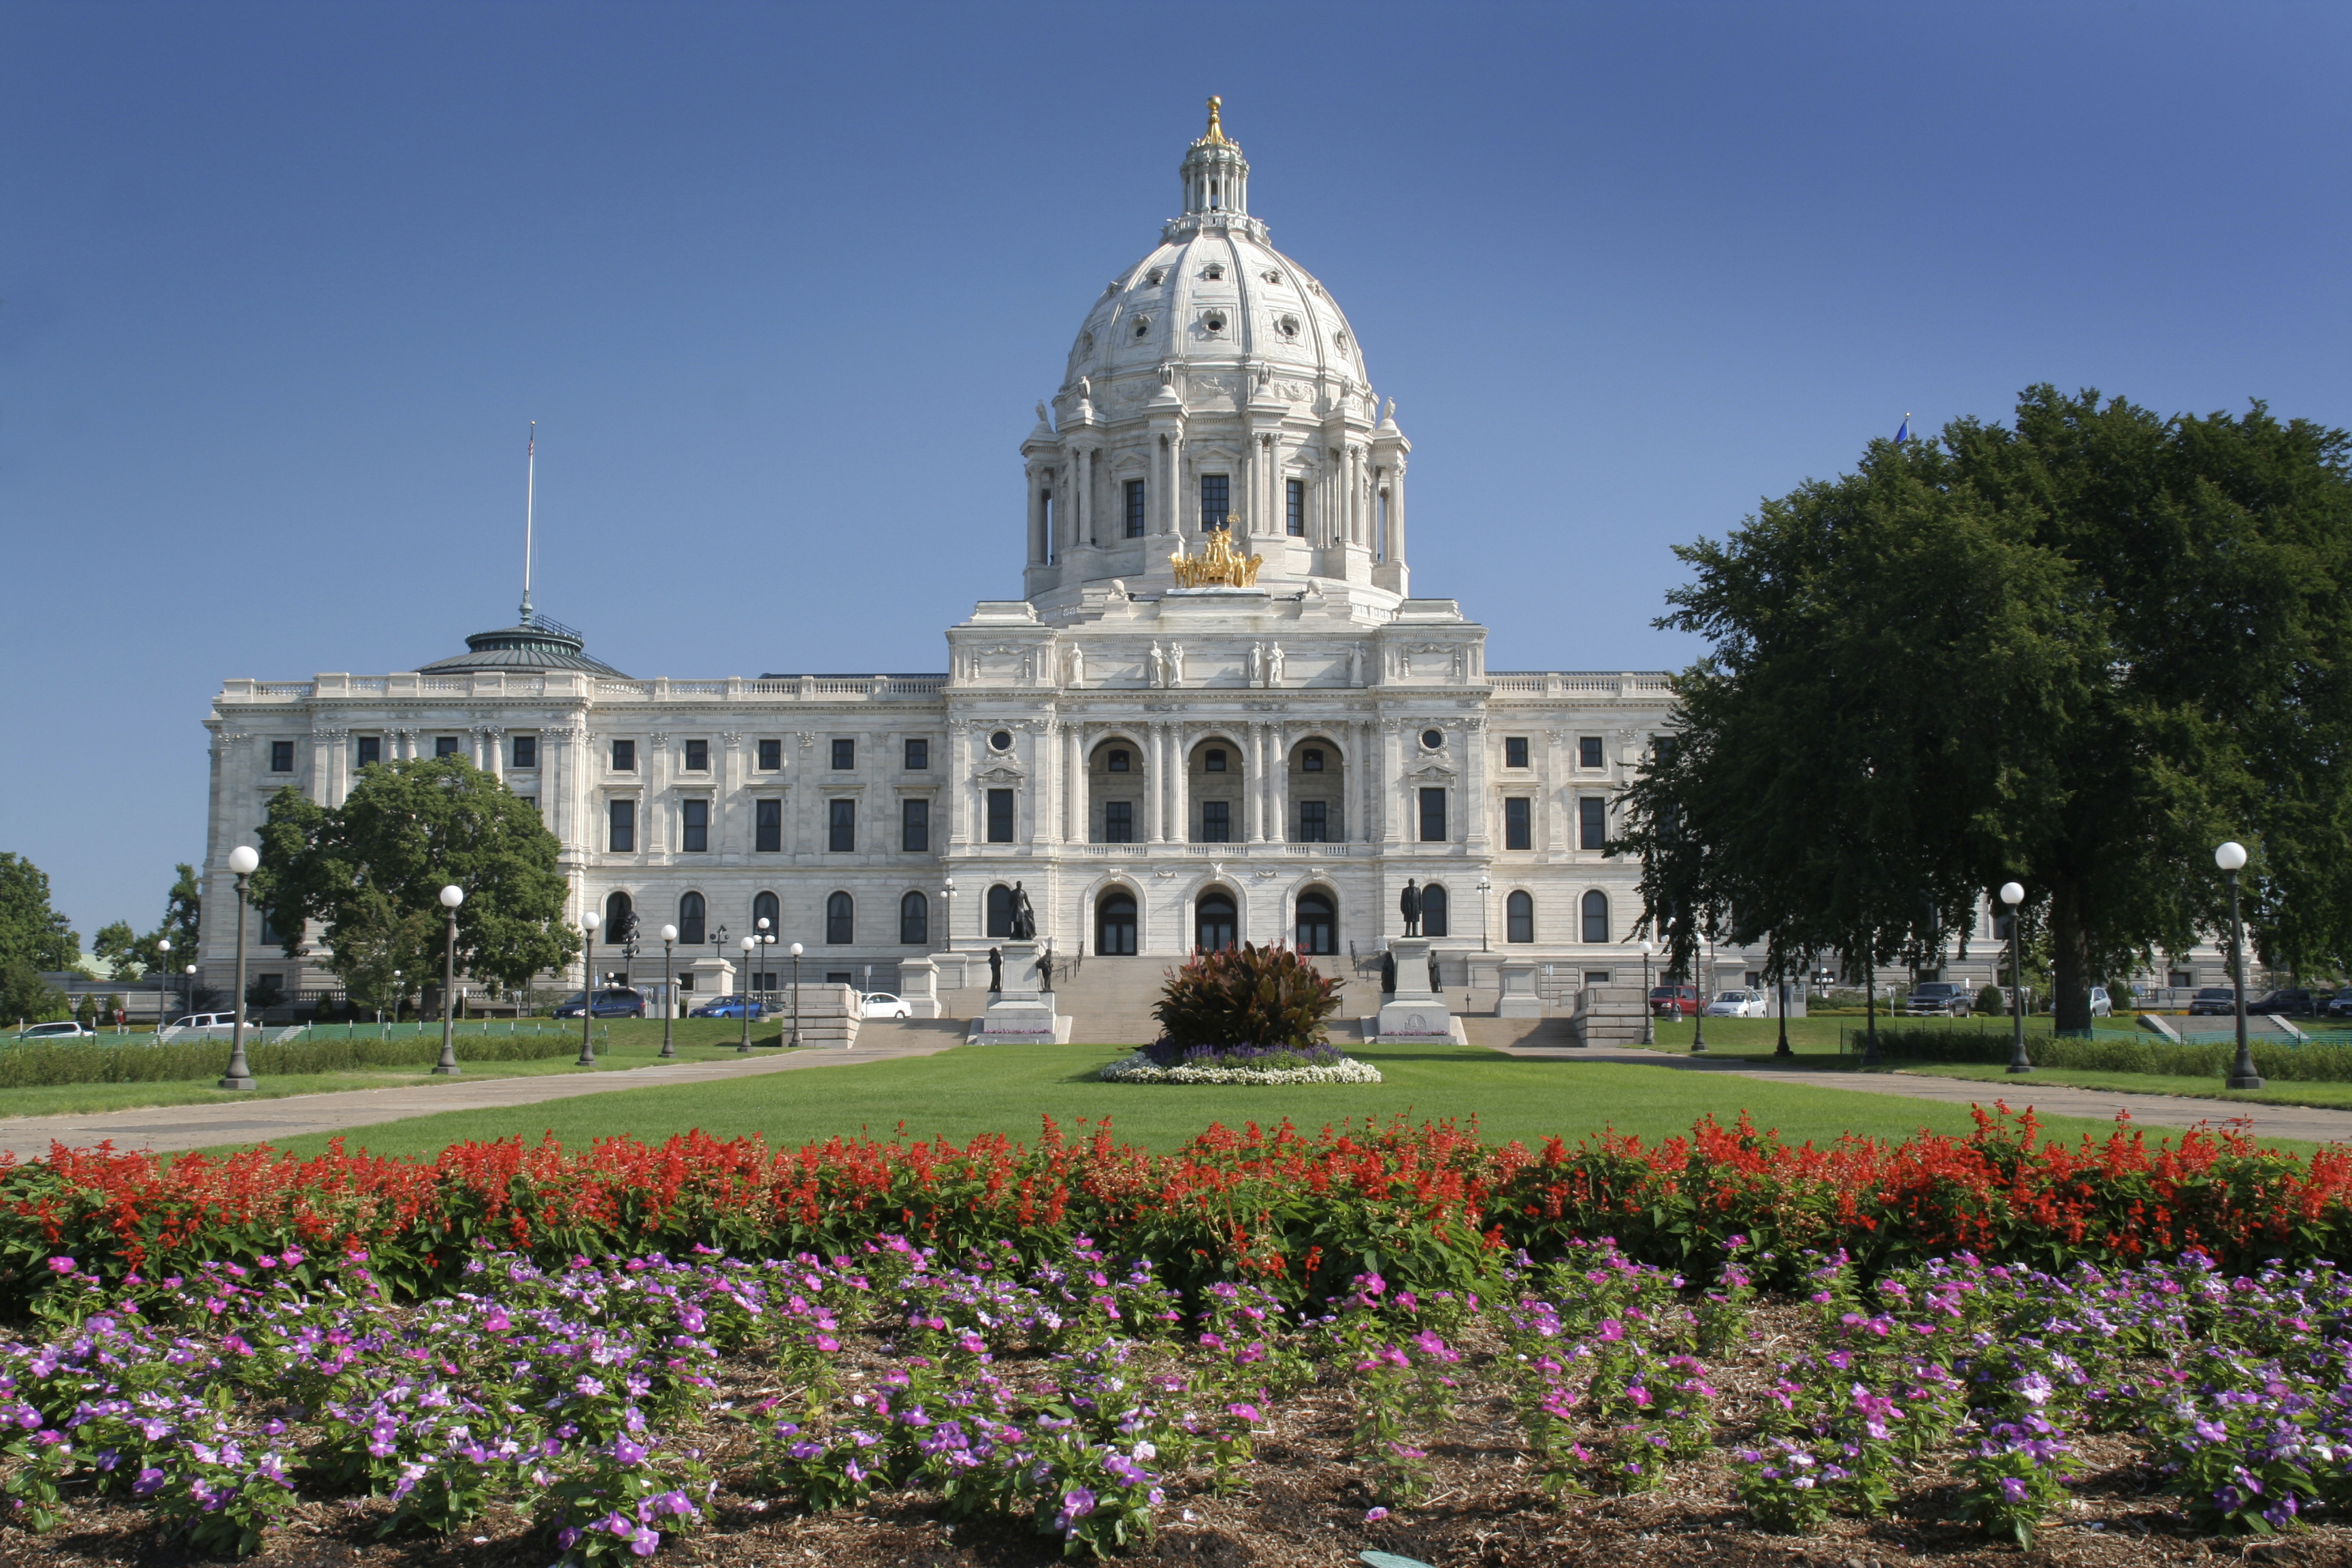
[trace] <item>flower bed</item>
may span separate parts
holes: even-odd
[[[57,1150],[47,1162],[0,1165],[0,1312],[21,1314],[54,1282],[46,1259],[65,1254],[107,1279],[301,1249],[310,1279],[325,1284],[349,1251],[370,1253],[373,1280],[406,1297],[446,1290],[468,1250],[487,1239],[555,1267],[572,1257],[708,1247],[752,1257],[843,1249],[896,1231],[949,1249],[1003,1244],[1034,1260],[1087,1233],[1119,1253],[1152,1257],[1171,1286],[1192,1295],[1219,1279],[1261,1281],[1295,1302],[1323,1300],[1368,1267],[1414,1289],[1474,1289],[1496,1254],[1519,1247],[1542,1256],[1585,1237],[1613,1234],[1632,1257],[1706,1275],[1721,1264],[1731,1235],[1752,1237],[1780,1258],[1843,1248],[1870,1274],[1960,1250],[2045,1268],[2204,1251],[2230,1268],[2352,1255],[2352,1155],[2335,1150],[2299,1159],[2200,1130],[2155,1143],[2127,1125],[2074,1145],[2040,1142],[2032,1116],[1982,1110],[1971,1136],[1790,1145],[1764,1131],[1703,1121],[1688,1138],[1492,1146],[1452,1124],[1212,1130],[1170,1156],[1118,1144],[1107,1125],[1073,1139],[1048,1121],[1034,1143],[984,1135],[963,1144],[838,1139],[790,1151],[688,1133],[656,1147],[617,1138],[582,1151],[511,1142],[456,1145],[423,1162],[333,1152],[305,1160],[257,1150],[222,1159]]]
[[[1318,1084],[1374,1084],[1383,1080],[1379,1069],[1325,1043],[1309,1047],[1205,1046],[1181,1047],[1165,1039],[1103,1068],[1099,1078],[1111,1082],[1278,1086]]]
[[[1257,1283],[1216,1283],[1189,1304],[1153,1268],[1075,1239],[1030,1262],[1003,1243],[947,1254],[887,1236],[832,1256],[578,1258],[548,1269],[518,1254],[469,1250],[445,1295],[405,1305],[357,1258],[320,1285],[301,1248],[108,1286],[58,1254],[42,1330],[0,1348],[0,1485],[15,1542],[60,1567],[172,1556],[174,1544],[293,1564],[367,1551],[372,1538],[476,1542],[490,1561],[624,1563],[700,1538],[698,1561],[1034,1561],[1022,1535],[1073,1554],[1293,1561],[1309,1539],[1320,1562],[1366,1545],[1435,1562],[1790,1561],[1756,1532],[1830,1537],[1822,1546],[1975,1563],[2029,1542],[2060,1563],[2144,1563],[2184,1535],[2299,1533],[2314,1563],[2350,1554],[2352,1283],[2330,1266],[2229,1278],[2203,1258],[2049,1273],[1958,1258],[1867,1277],[1843,1257],[1772,1257],[1738,1237],[1710,1287],[1633,1260],[1608,1240],[1493,1259],[1481,1293],[1415,1292],[1368,1273],[1307,1313]],[[1779,1271],[1800,1281],[1786,1299],[1759,1297],[1753,1278]]]

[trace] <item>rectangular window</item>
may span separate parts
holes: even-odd
[[[782,765],[782,742],[780,739],[764,739],[758,742],[757,757],[757,769],[765,772],[780,771]]]
[[[1598,850],[1605,847],[1607,833],[1606,802],[1599,797],[1583,797],[1579,800],[1579,846],[1582,850]]]
[[[755,852],[781,852],[782,801],[777,799],[763,799],[755,802]]]
[[[1446,842],[1446,791],[1442,787],[1429,787],[1419,790],[1420,842]]]
[[[362,767],[382,763],[382,738],[375,736],[363,736],[357,739],[357,765]]]
[[[1227,754],[1222,748],[1209,748],[1204,754],[1204,772],[1220,773],[1227,771]]]
[[[1131,771],[1131,756],[1127,750],[1114,748],[1108,752],[1106,770],[1111,773],[1127,773]]]
[[[1319,748],[1307,748],[1302,752],[1300,765],[1302,772],[1325,772],[1325,754]]]
[[[456,756],[458,752],[458,738],[455,736],[437,736],[435,742],[435,755],[437,759]]]
[[[289,773],[294,770],[294,743],[289,741],[271,742],[270,753],[270,771],[274,773]]]
[[[1286,482],[1286,524],[1287,535],[1304,538],[1306,532],[1306,481],[1293,479]]]
[[[635,753],[634,740],[614,740],[611,748],[611,766],[614,771],[635,771]]]
[[[538,765],[537,736],[523,735],[515,737],[512,743],[512,767],[520,770],[535,769]]]
[[[1603,743],[1601,736],[1583,736],[1579,739],[1578,767],[1589,770],[1600,770],[1603,765]]]
[[[1212,800],[1202,804],[1201,841],[1207,843],[1231,843],[1231,816],[1230,802]]]
[[[845,799],[835,799],[829,802],[828,850],[835,852],[855,851],[856,826],[856,801]]]
[[[1206,474],[1200,477],[1201,526],[1203,531],[1223,527],[1229,511],[1229,477],[1222,474]]]
[[[1299,804],[1298,841],[1311,843],[1328,842],[1328,803],[1321,800],[1302,800]]]
[[[1508,849],[1524,850],[1531,848],[1531,801],[1526,797],[1507,797],[1504,801],[1505,847]]]
[[[1528,738],[1522,736],[1506,737],[1505,745],[1506,749],[1505,764],[1507,768],[1523,769],[1529,766]]]
[[[986,805],[986,841],[992,843],[1011,843],[1014,841],[1014,791],[1008,789],[988,789]]]
[[[682,802],[682,849],[686,852],[707,852],[709,848],[709,802],[702,799],[689,799]]]
[[[1599,985],[1607,985],[1612,984],[1612,972],[1608,970],[1588,970],[1583,972],[1584,984],[1589,986]]]
[[[902,802],[902,850],[911,852],[927,852],[929,847],[929,800],[911,797]]]
[[[835,739],[831,742],[832,761],[832,770],[838,772],[855,771],[856,763],[856,741],[849,739]]]
[[[685,743],[685,770],[690,772],[708,772],[709,766],[708,740],[688,740]]]
[[[1125,536],[1130,538],[1139,538],[1144,536],[1146,530],[1146,491],[1145,481],[1138,479],[1125,482]]]
[[[635,852],[635,803],[631,800],[613,800],[608,805],[609,826],[608,848],[614,852]]]
[[[906,741],[904,750],[904,768],[908,771],[928,771],[928,739],[914,738]]]
[[[1105,842],[1121,844],[1135,842],[1133,803],[1129,801],[1110,801],[1105,805]]]

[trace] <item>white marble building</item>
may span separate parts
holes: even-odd
[[[501,773],[559,836],[577,915],[628,902],[649,932],[672,921],[715,960],[766,914],[783,939],[806,945],[808,977],[894,978],[902,960],[986,948],[1002,931],[1003,889],[1023,882],[1056,951],[1160,963],[1206,942],[1287,940],[1316,952],[1370,954],[1401,928],[1397,899],[1408,878],[1439,892],[1430,931],[1444,952],[1525,960],[1553,997],[1596,979],[1639,980],[1637,868],[1601,854],[1620,792],[1671,711],[1662,672],[1489,672],[1483,628],[1449,599],[1412,596],[1405,489],[1411,444],[1374,394],[1361,346],[1338,304],[1247,210],[1247,163],[1213,117],[1181,163],[1182,214],[1088,306],[1056,392],[1023,444],[1022,597],[981,603],[947,634],[946,674],[631,679],[584,656],[581,637],[542,618],[468,638],[469,652],[410,672],[226,682],[214,704],[208,911],[231,909],[226,859],[287,784],[334,803],[368,762],[454,751]],[[1237,552],[1261,558],[1253,582],[1186,587],[1170,557],[1197,558],[1225,518]],[[301,972],[256,932],[248,962],[290,992],[331,987],[323,971]],[[219,985],[234,963],[229,922],[208,920],[203,965]],[[1738,984],[1756,967],[1750,954],[1720,953],[1718,977]]]

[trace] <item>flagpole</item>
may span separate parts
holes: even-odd
[[[527,626],[530,623],[532,612],[530,596],[535,501],[535,421],[531,421],[527,440],[526,546],[525,556],[525,577],[520,622]]]

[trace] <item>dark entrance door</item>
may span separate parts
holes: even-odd
[[[1196,947],[1202,951],[1213,952],[1233,947],[1236,942],[1236,908],[1231,897],[1223,892],[1213,891],[1202,896],[1196,906]]]
[[[1105,895],[1098,902],[1096,952],[1099,955],[1133,955],[1137,951],[1137,905],[1132,896],[1124,892],[1113,892]]]

